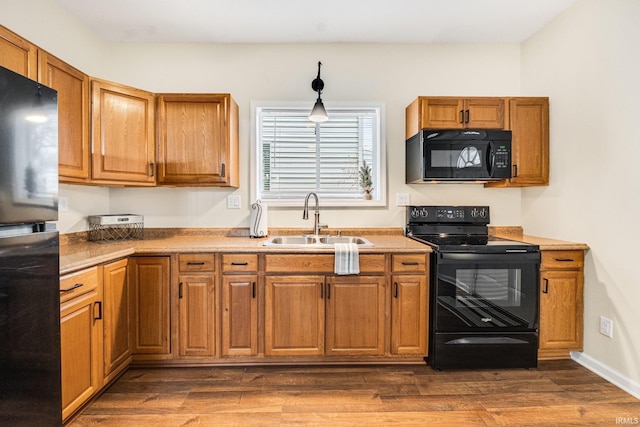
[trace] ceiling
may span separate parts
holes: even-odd
[[[115,42],[180,42],[231,43],[520,43],[544,26],[577,0],[181,0],[56,0],[75,17],[104,39]]]

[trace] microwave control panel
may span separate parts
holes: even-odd
[[[506,146],[502,145],[503,146],[497,146],[495,152],[494,163],[494,167],[502,169],[506,168],[510,168],[510,152]]]

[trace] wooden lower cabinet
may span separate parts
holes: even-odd
[[[141,256],[129,258],[129,271],[133,295],[133,355],[170,355],[171,351],[170,340],[170,256]]]
[[[325,351],[327,355],[342,355],[346,356],[369,355],[383,355],[385,348],[385,288],[386,279],[382,276],[330,276],[326,278],[325,292],[326,316]]]
[[[392,272],[391,281],[391,354],[398,355],[428,355],[428,333],[429,287],[428,283],[429,257],[423,253],[404,253],[391,255],[391,268]]]
[[[391,353],[400,355],[407,354],[414,354],[426,356],[428,352],[428,307],[429,295],[427,274],[411,275],[392,275],[391,336]]]
[[[216,270],[216,255],[212,253],[190,253],[177,255],[177,266],[178,272],[177,287],[178,309],[177,324],[178,345],[177,358],[217,356],[217,341],[219,325],[217,318],[217,308],[216,285],[217,281]]]
[[[286,356],[335,355],[348,356],[384,354],[385,306],[385,277],[360,275],[346,276],[303,275],[299,276],[269,276],[265,278],[265,356]]]
[[[218,326],[216,319],[215,277],[210,274],[200,274],[179,275],[178,291],[179,305],[179,315],[178,326],[179,344],[178,353],[179,357],[190,356],[214,356],[216,352],[216,330]]]
[[[132,336],[131,331],[133,308],[133,294],[131,284],[128,277],[128,259],[122,259],[103,266],[103,285],[104,325],[104,378],[106,384],[115,377],[127,367],[132,355]]]
[[[571,351],[583,349],[583,322],[584,252],[580,250],[558,251],[550,250],[541,252],[542,256],[540,282],[540,315],[539,338],[539,359],[556,359],[569,358]]]
[[[61,277],[60,285],[61,291],[61,310],[60,314],[61,332],[62,415],[64,419],[68,418],[102,387],[102,366],[103,362],[102,351],[103,317],[101,297],[101,284],[97,266],[82,271]]]
[[[258,354],[258,275],[222,275],[222,356],[253,356]]]
[[[324,275],[302,275],[300,276],[271,276],[265,277],[265,356],[299,356],[324,355],[324,324],[325,320]]]

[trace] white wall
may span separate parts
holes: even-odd
[[[317,60],[323,61],[322,77],[325,82],[324,101],[383,101],[386,105],[387,175],[387,196],[390,206],[383,208],[353,209],[323,208],[321,220],[332,227],[361,226],[403,226],[405,222],[404,208],[395,207],[395,193],[410,193],[413,204],[491,204],[493,224],[516,225],[520,223],[521,189],[485,189],[480,184],[404,185],[404,109],[417,95],[520,95],[520,49],[518,45],[396,45],[362,44],[238,44],[228,45],[206,44],[109,44],[97,39],[51,0],[27,0],[19,2],[0,0],[0,23],[92,75],[154,92],[230,92],[238,103],[240,110],[240,127],[241,177],[239,189],[134,189],[116,188],[105,191],[94,187],[61,186],[61,195],[69,199],[69,211],[60,213],[59,229],[64,232],[83,230],[81,215],[131,212],[145,215],[145,227],[213,227],[248,226],[249,182],[250,101],[308,101],[311,109],[316,94],[310,87],[317,70]],[[302,202],[299,209],[270,209],[269,227],[310,227],[309,222],[301,220]],[[226,197],[231,193],[241,195],[242,206],[239,211],[226,209]],[[26,17],[40,7],[49,17],[32,20]]]
[[[333,227],[358,226],[404,226],[404,209],[395,207],[395,192],[410,192],[414,203],[491,203],[494,208],[494,220],[504,224],[518,224],[520,216],[520,190],[490,190],[478,185],[424,186],[405,186],[404,181],[404,109],[418,94],[461,94],[476,95],[519,94],[520,51],[518,46],[449,46],[332,44],[310,45],[288,44],[266,45],[182,45],[126,44],[113,46],[110,56],[114,59],[111,66],[103,71],[107,78],[155,92],[230,92],[239,104],[240,121],[241,182],[238,190],[222,189],[111,189],[111,210],[115,212],[131,211],[145,215],[145,224],[154,227],[179,226],[189,227],[248,226],[249,185],[250,115],[251,101],[308,101],[311,107],[315,95],[309,86],[317,71],[316,64],[319,59],[323,62],[322,76],[325,83],[323,98],[327,103],[334,101],[384,101],[386,105],[388,195],[391,205],[387,208],[352,209],[322,208],[321,221]],[[301,220],[302,200],[299,209],[270,209],[269,225],[273,227],[309,227],[310,223]],[[241,195],[242,210],[226,210],[226,196],[232,193]],[[477,69],[468,66],[475,63]]]
[[[550,95],[551,150],[550,187],[522,190],[522,217],[525,230],[530,233],[586,242],[591,248],[586,257],[585,288],[585,353],[616,371],[640,384],[640,278],[637,267],[638,220],[640,216],[640,135],[638,128],[640,113],[640,27],[637,20],[640,15],[640,3],[636,0],[580,0],[556,20],[528,40],[522,47],[522,91],[530,95]],[[599,315],[614,319],[614,335],[612,339],[599,334]]]

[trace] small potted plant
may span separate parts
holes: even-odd
[[[364,200],[372,200],[372,194],[373,188],[372,183],[371,170],[370,166],[366,164],[366,161],[363,161],[363,165],[359,169],[359,179],[360,185],[364,194]]]

